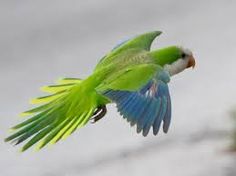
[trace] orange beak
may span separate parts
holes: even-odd
[[[188,63],[187,68],[191,67],[194,68],[195,66],[195,60],[193,56],[190,56],[189,59]]]

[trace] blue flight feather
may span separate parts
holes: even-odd
[[[167,133],[170,125],[171,119],[171,101],[169,93],[169,92],[168,90],[167,103],[167,111],[163,121],[164,121],[163,127],[163,131],[166,133]]]
[[[165,115],[167,107],[167,101],[166,97],[162,97],[161,105],[161,109],[159,113],[157,118],[155,120],[153,126],[153,134],[156,135],[158,134],[161,123]]]
[[[157,116],[159,111],[160,111],[161,100],[159,97],[157,101],[155,98],[153,104],[155,104],[155,107],[154,112],[151,113],[153,113],[147,120],[143,130],[143,135],[146,136],[148,135],[146,134],[148,134],[151,127],[155,120],[156,116]]]
[[[143,112],[142,112],[140,117],[137,122],[137,133],[140,133],[143,128],[144,124],[146,120],[146,117],[148,113],[150,110],[150,106],[152,102],[152,99],[150,98],[148,98],[144,101],[146,101],[144,108],[143,107]]]
[[[117,104],[118,111],[123,115],[132,126],[136,124],[137,126],[137,131],[139,134],[142,130],[145,137],[149,132],[150,128],[153,127],[153,133],[155,136],[158,132],[162,121],[164,122],[163,127],[163,131],[166,133],[169,127],[171,119],[171,104],[169,91],[167,83],[168,83],[170,79],[168,73],[164,71],[160,71],[145,85],[137,91],[132,91],[108,90],[102,93],[104,95]]]
[[[133,114],[134,117],[132,119],[130,123],[131,123],[131,126],[135,125],[137,123],[137,119],[139,119],[142,114],[142,110],[144,109],[144,105],[145,99],[141,96],[140,96],[136,106],[135,110]]]

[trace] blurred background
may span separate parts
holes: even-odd
[[[181,0],[177,1],[171,0],[124,1],[106,0],[95,1],[91,0],[82,1],[76,0],[65,1],[55,0],[7,0],[0,0],[0,78],[1,82],[0,93],[0,176],[26,175],[43,176],[76,176],[80,175],[91,176],[141,175],[180,176],[236,176],[236,155],[228,151],[229,147],[232,143],[231,132],[234,127],[229,112],[236,104],[236,74],[235,70],[236,60],[236,39],[235,35],[236,27],[235,19],[236,15],[236,1],[232,0]],[[196,59],[197,65],[195,69],[186,71],[172,78],[170,85],[173,108],[173,118],[170,131],[167,135],[163,134],[155,137],[151,134],[145,138],[137,134],[134,128],[130,128],[129,124],[118,115],[114,105],[109,106],[109,112],[104,119],[95,125],[89,124],[65,140],[52,147],[46,148],[39,152],[29,151],[22,153],[17,152],[19,148],[3,142],[4,137],[8,136],[8,128],[20,121],[17,114],[31,107],[27,104],[29,99],[41,95],[38,87],[50,84],[59,77],[76,77],[85,78],[90,74],[101,57],[119,42],[131,36],[153,30],[162,30],[163,34],[154,42],[153,48],[161,47],[169,45],[181,45],[192,50]]]

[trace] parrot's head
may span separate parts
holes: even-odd
[[[164,48],[153,52],[154,56],[153,54],[155,61],[164,68],[164,70],[168,71],[171,76],[183,71],[184,70],[188,68],[194,68],[195,66],[195,60],[191,51],[182,47],[176,46],[172,46],[170,47]]]

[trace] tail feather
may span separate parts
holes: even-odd
[[[58,84],[72,84],[75,83],[73,84],[77,83],[81,83],[82,81],[82,79],[76,78],[63,78],[56,81]]]
[[[82,82],[82,79],[74,78],[61,78],[63,79],[59,79],[59,80],[55,82],[58,84],[54,85],[44,86],[40,88],[43,92],[52,93],[56,93],[66,90],[70,88],[74,85]]]
[[[38,142],[37,149],[41,149],[48,144],[53,144],[57,142],[61,139],[64,139],[71,134],[77,129],[85,125],[93,115],[98,106],[97,95],[93,89],[86,93],[86,88],[83,87],[83,81],[79,79],[73,78],[65,78],[58,81],[58,85],[47,86],[42,89],[47,92],[54,93],[51,95],[37,98],[31,102],[37,104],[42,102],[42,105],[27,111],[22,114],[25,116],[31,115],[32,117],[15,126],[12,129],[17,131],[4,140],[7,141],[14,141],[16,145],[26,141],[27,140],[26,144],[22,147],[21,151],[25,151],[33,145]]]
[[[29,102],[32,104],[37,104],[48,103],[54,100],[59,98],[60,97],[67,92],[65,91],[67,90],[62,90],[62,91],[54,93],[55,94],[40,97],[33,99]]]

